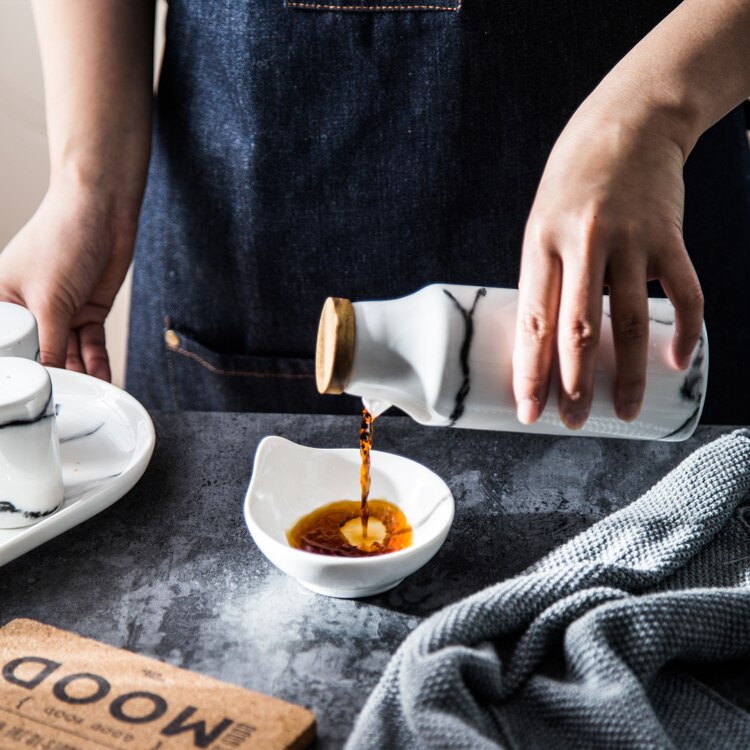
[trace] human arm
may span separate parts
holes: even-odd
[[[609,287],[617,362],[617,379],[614,398],[618,416],[629,421],[637,416],[645,387],[648,323],[646,281],[658,278],[676,308],[677,328],[672,351],[675,366],[685,367],[700,334],[703,314],[703,296],[682,238],[684,191],[682,166],[700,135],[750,94],[750,2],[746,0],[686,0],[620,61],[574,114],[552,150],[527,223],[522,260],[513,381],[520,422],[534,423],[546,404],[554,355],[559,354],[561,386],[559,408],[564,423],[577,428],[585,422],[591,402],[603,287]]]
[[[47,192],[35,214],[0,254],[0,298],[26,305],[36,316],[39,324],[41,353],[43,364],[80,370],[109,380],[110,372],[105,346],[103,323],[130,264],[149,158],[152,87],[154,0],[34,0],[34,11],[44,76],[50,162],[50,179]]]

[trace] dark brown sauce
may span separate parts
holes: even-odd
[[[363,537],[367,537],[367,530],[369,514],[368,505],[368,501],[371,484],[370,470],[371,462],[370,455],[374,431],[374,418],[367,408],[363,406],[362,413],[362,419],[359,432],[359,446],[361,459],[360,480],[361,499],[360,510],[360,514],[362,525],[362,533]]]
[[[359,436],[359,444],[361,460],[360,479],[360,501],[342,500],[327,504],[302,517],[287,534],[288,543],[295,548],[319,554],[344,557],[365,557],[384,554],[406,548],[412,544],[412,531],[404,514],[398,507],[382,499],[369,500],[371,483],[370,470],[370,457],[373,435],[374,418],[367,409],[363,408]]]
[[[286,535],[291,547],[315,553],[343,557],[366,557],[390,553],[410,546],[412,541],[412,531],[405,516],[399,508],[384,500],[374,499],[368,501],[371,538],[353,545],[344,535],[342,531],[346,526],[352,535],[361,534],[360,502],[352,500],[341,500],[325,505],[302,517]]]

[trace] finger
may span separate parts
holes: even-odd
[[[600,334],[603,284],[604,278],[604,263],[600,253],[583,262],[572,261],[564,266],[557,341],[560,366],[560,385],[559,408],[561,419],[569,429],[580,429],[588,417],[591,405],[598,343]]]
[[[617,281],[610,283],[610,303],[611,321],[615,352],[616,368],[616,377],[614,398],[616,415],[621,419],[629,422],[636,419],[640,411],[646,384],[646,370],[648,354],[648,302],[645,267],[640,270],[624,265],[621,269],[613,268],[609,274]]]
[[[35,309],[30,307],[31,311],[35,314],[38,324],[40,344],[40,353],[41,363],[46,366],[63,368],[66,362],[70,329],[70,317],[61,314],[51,307],[39,307]]]
[[[540,252],[524,255],[521,272],[513,360],[513,389],[517,411],[517,417],[522,424],[532,424],[539,418],[546,404],[549,392],[550,376],[554,354],[555,332],[559,306],[561,270],[559,258],[555,255]]]
[[[665,291],[675,308],[676,316],[676,329],[672,344],[672,356],[675,366],[683,370],[687,368],[699,339],[702,334],[704,314],[704,298],[696,272],[683,245],[679,252],[667,255],[660,267],[658,277]]]
[[[84,373],[85,369],[80,352],[79,338],[76,330],[71,330],[69,333],[65,367],[66,369],[78,372]]]
[[[90,323],[81,326],[78,330],[82,358],[87,373],[102,380],[111,382],[111,373],[108,355],[106,350],[104,325],[100,323]]]

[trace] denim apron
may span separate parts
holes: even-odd
[[[319,312],[326,295],[362,300],[404,295],[434,281],[516,287],[524,224],[549,152],[571,114],[611,67],[677,4],[677,0],[582,0],[554,3],[538,0],[273,0],[170,0],[164,62],[155,107],[152,158],[137,243],[127,386],[150,409],[355,412],[356,404],[347,398],[316,395],[313,360]],[[707,319],[712,355],[706,417],[726,423],[750,422],[750,398],[740,403],[750,361],[750,325],[742,323],[750,282],[750,164],[742,110],[736,110],[701,138],[686,167],[686,240],[708,299]]]

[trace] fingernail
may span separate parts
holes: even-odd
[[[584,410],[582,411],[567,411],[563,416],[563,421],[568,428],[576,430],[581,428],[584,424],[588,416],[588,410]]]
[[[687,369],[690,363],[691,359],[691,355],[687,354],[682,356],[678,358],[677,363],[679,370],[683,370]]]
[[[627,402],[625,403],[619,403],[616,408],[617,416],[622,420],[628,422],[634,421],[637,417],[640,411],[640,402]]]
[[[691,361],[692,357],[692,351],[690,352],[680,354],[673,348],[672,354],[672,358],[674,362],[676,367],[680,370],[685,370],[689,365]]]
[[[539,415],[539,402],[533,399],[522,399],[517,406],[517,417],[520,422],[525,425],[530,425],[538,419]]]

